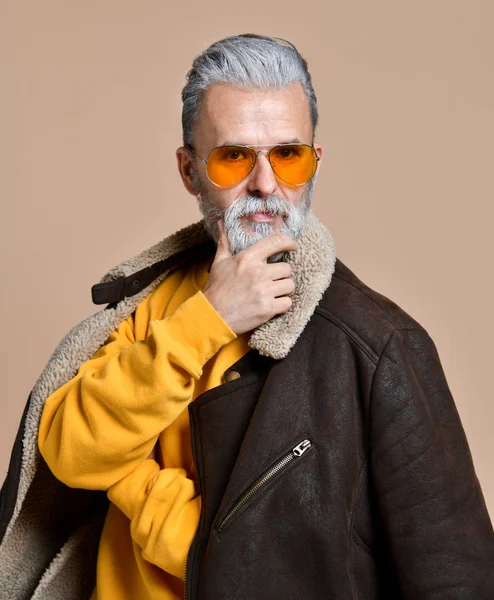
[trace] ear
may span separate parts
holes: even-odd
[[[198,191],[195,186],[192,178],[193,160],[193,152],[182,146],[176,150],[177,166],[185,188],[192,195],[197,196]]]
[[[321,145],[316,143],[313,144],[313,145],[318,157],[319,157],[318,166],[318,170],[322,163],[323,157],[323,149]]]

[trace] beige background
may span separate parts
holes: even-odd
[[[0,96],[2,236],[1,357],[0,482],[6,473],[11,448],[27,396],[58,341],[75,324],[98,309],[91,304],[90,288],[109,268],[200,217],[194,198],[183,189],[176,167],[174,151],[181,143],[181,90],[193,58],[215,40],[235,33],[255,32],[281,36],[294,42],[308,61],[322,116],[316,140],[324,146],[325,156],[314,197],[314,209],[334,235],[339,257],[364,281],[399,304],[429,331],[437,347],[466,431],[490,513],[494,515],[494,423],[492,342],[494,335],[492,312],[494,83],[494,4],[491,0],[319,1],[186,2],[101,0],[89,2],[4,0],[0,5],[1,92]]]

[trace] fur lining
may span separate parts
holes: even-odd
[[[22,463],[15,507],[0,547],[0,563],[9,576],[0,581],[0,599],[11,599],[13,577],[18,573],[14,588],[28,586],[30,580],[40,583],[35,598],[48,598],[68,597],[61,592],[56,594],[53,589],[67,590],[62,578],[58,577],[59,565],[76,563],[77,547],[85,544],[83,532],[69,538],[59,554],[55,556],[46,546],[46,527],[50,526],[47,517],[55,503],[53,499],[59,484],[41,459],[37,443],[38,427],[45,400],[56,390],[76,375],[80,366],[94,355],[120,323],[132,313],[143,299],[167,277],[167,270],[137,295],[126,298],[110,309],[103,309],[82,321],[70,330],[57,346],[33,388],[26,418],[23,442]],[[250,337],[249,345],[261,354],[278,359],[284,358],[296,342],[313,313],[325,290],[329,286],[336,262],[336,251],[331,234],[310,210],[306,228],[295,253],[290,253],[289,260],[296,289],[292,297],[292,308],[286,313],[275,317],[257,328]],[[202,220],[180,230],[132,258],[111,269],[100,281],[105,282],[129,275],[188,248],[192,248],[210,239]],[[45,557],[36,559],[23,554],[28,549],[37,548]],[[39,568],[48,568],[40,581]],[[18,560],[23,562],[20,578]],[[43,565],[44,560],[51,561],[51,566]],[[74,570],[84,572],[82,565]]]
[[[292,296],[292,306],[288,312],[273,318],[256,329],[252,334],[249,341],[249,346],[258,350],[260,354],[278,359],[284,358],[296,342],[312,315],[324,292],[329,285],[334,271],[336,259],[336,250],[331,234],[311,211],[306,229],[298,244],[298,250],[294,253],[290,253],[288,262],[292,265],[292,275],[295,285],[295,290]]]

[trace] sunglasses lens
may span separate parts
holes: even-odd
[[[224,146],[213,149],[207,159],[207,170],[210,180],[217,185],[224,187],[232,186],[238,183],[248,176],[254,166],[256,157],[255,152],[251,149],[239,146]],[[309,181],[313,176],[316,170],[317,162],[316,153],[312,147],[304,144],[294,144],[274,147],[271,152],[270,157],[272,167],[277,176],[289,184],[300,185]]]
[[[208,155],[207,169],[208,175],[211,181],[220,186],[226,187],[234,185],[242,180],[249,174],[253,167],[255,160],[255,155],[254,151],[247,148],[232,146],[217,147]]]
[[[299,185],[308,182],[313,176],[316,170],[317,160],[314,149],[310,146],[302,144],[295,144],[291,145],[286,145],[275,147],[271,152],[271,162],[273,169],[278,176],[289,184]]]

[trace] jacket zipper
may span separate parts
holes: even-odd
[[[186,556],[184,579],[184,600],[188,600],[189,596],[188,575],[189,560],[198,536],[204,508],[204,503],[201,501],[201,513],[200,518],[196,532]],[[189,413],[189,424],[192,443],[191,446],[193,462],[199,479],[199,485],[200,493],[202,494],[202,486],[200,478],[200,473],[198,466],[197,454],[195,444],[195,436],[194,431],[195,425],[192,413]]]
[[[187,553],[185,565],[185,569],[184,586],[184,600],[187,600],[188,598],[187,576],[188,562],[189,556],[190,550],[190,548],[188,553]]]
[[[189,591],[188,578],[190,558],[199,533],[199,525],[196,532],[196,533],[190,546],[186,556],[185,566],[184,581],[184,600],[189,600]],[[202,508],[201,511],[202,514]]]
[[[224,528],[237,512],[247,501],[254,494],[276,474],[294,460],[301,457],[308,449],[312,444],[311,440],[305,438],[290,451],[290,452],[280,459],[273,465],[250,486],[239,498],[225,516],[217,528],[219,533]]]

